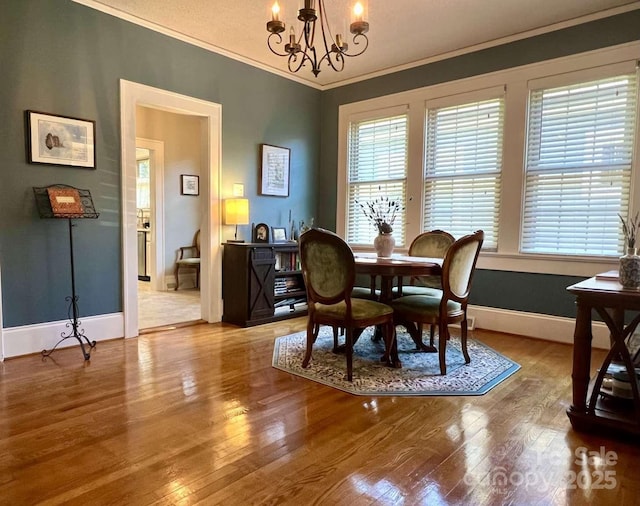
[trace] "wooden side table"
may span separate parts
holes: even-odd
[[[634,366],[626,342],[640,322],[640,313],[637,313],[629,323],[625,324],[625,311],[640,311],[640,291],[623,289],[617,281],[591,278],[570,286],[566,289],[576,296],[577,312],[574,338],[572,379],[573,387],[573,400],[567,414],[575,430],[596,431],[601,435],[606,434],[602,429],[617,433],[622,433],[636,437],[640,434],[640,395],[637,381],[631,381],[632,399],[615,398],[603,385],[603,379],[612,361],[622,363],[630,378],[635,378]],[[591,366],[592,316],[593,310],[597,312],[609,329],[611,337],[611,347],[594,381],[589,395],[589,375]]]

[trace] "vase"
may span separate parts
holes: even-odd
[[[624,288],[631,288],[635,289],[640,288],[640,256],[637,255],[637,248],[627,248],[627,252],[626,255],[621,256],[619,262],[619,281]]]
[[[395,244],[395,240],[391,233],[379,233],[374,240],[374,247],[377,253],[377,256],[383,258],[391,257]]]

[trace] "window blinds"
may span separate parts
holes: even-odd
[[[503,143],[504,103],[503,97],[467,104],[427,110],[424,203],[424,230],[443,229],[458,238],[479,229],[485,230],[485,238],[483,249],[497,249]]]
[[[622,251],[623,243],[618,215],[628,214],[636,109],[637,81],[635,73],[622,76],[555,88],[533,90],[530,94],[528,136],[526,159],[526,181],[521,248],[523,252],[577,255],[617,255]]]
[[[378,230],[373,226],[363,213],[359,203],[365,204],[378,197],[385,197],[399,202],[402,209],[393,225],[393,234],[397,246],[405,245],[405,217],[407,158],[407,132],[408,122],[406,114],[382,118],[355,122],[350,123],[348,161],[348,174],[349,182],[347,212],[347,242],[357,244],[372,244]]]

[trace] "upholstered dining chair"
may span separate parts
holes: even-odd
[[[413,256],[435,258],[443,258],[451,245],[455,242],[455,238],[448,232],[440,230],[431,230],[423,233],[417,236],[412,242],[408,251],[408,256]],[[433,289],[442,289],[441,276],[433,275],[416,278],[411,278],[408,285],[400,285],[394,288],[394,295],[399,296],[405,295],[434,294]]]
[[[199,288],[200,270],[200,229],[195,234],[192,245],[180,247],[178,251],[178,258],[177,258],[174,270],[175,282],[175,286],[174,290],[178,290],[179,284],[179,270],[186,268],[195,270],[196,277],[195,280],[195,287]]]
[[[312,229],[303,233],[299,240],[300,259],[307,293],[308,313],[306,353],[301,366],[308,367],[320,325],[327,325],[334,328],[334,332],[339,328],[345,328],[345,345],[347,376],[348,381],[352,381],[354,334],[356,330],[375,325],[382,325],[385,344],[385,352],[381,360],[391,365],[397,362],[394,343],[393,311],[390,306],[372,300],[352,298],[351,294],[355,280],[355,262],[352,250],[346,242],[334,233],[320,229]]]
[[[461,344],[465,362],[469,364],[470,360],[467,349],[467,306],[474,272],[478,257],[484,238],[484,232],[480,230],[456,240],[445,253],[442,269],[442,290],[429,295],[408,295],[392,300],[391,305],[394,310],[394,324],[405,325],[409,323],[428,324],[437,324],[439,332],[438,341],[439,362],[441,374],[446,374],[446,343],[449,338],[448,324],[460,322],[461,328]]]
[[[455,241],[454,236],[445,231],[436,229],[422,233],[415,238],[410,245],[408,252],[408,256],[414,256],[434,258],[443,258],[449,248]],[[437,275],[429,275],[431,276],[414,277],[409,280],[409,285],[402,285],[399,281],[398,286],[394,287],[393,292],[394,297],[398,297],[404,295],[437,295],[442,288],[441,280],[441,276]],[[435,324],[430,325],[430,346],[433,347]],[[422,335],[422,324],[417,324],[417,331]]]

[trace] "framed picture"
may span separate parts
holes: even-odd
[[[260,186],[262,195],[289,197],[290,166],[290,149],[266,144],[261,144],[261,177]]]
[[[96,169],[95,154],[95,121],[67,117],[27,110],[26,115],[27,158],[29,163],[67,166],[92,169]]]
[[[285,242],[287,241],[286,234],[286,229],[282,227],[272,227],[272,242],[276,243],[281,242]]]
[[[252,240],[256,243],[269,243],[269,228],[267,224],[259,223],[254,226],[253,232],[253,236]]]
[[[181,175],[181,194],[184,195],[199,196],[199,176],[195,175]]]

